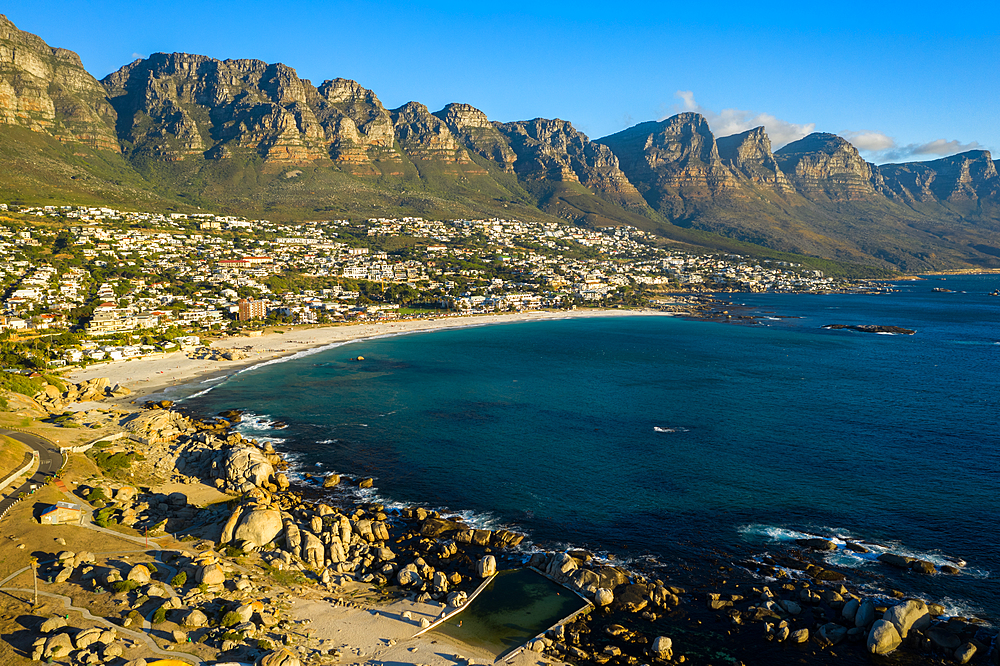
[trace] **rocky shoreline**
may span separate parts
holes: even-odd
[[[482,581],[497,572],[529,565],[591,601],[591,609],[528,643],[527,653],[545,661],[584,664],[685,663],[689,664],[868,663],[874,654],[893,663],[1000,663],[996,628],[976,618],[944,617],[945,607],[896,592],[874,594],[848,570],[828,565],[822,556],[836,548],[865,549],[864,545],[817,538],[800,540],[779,554],[739,560],[724,555],[702,562],[697,570],[644,571],[583,550],[545,550],[514,531],[477,529],[458,516],[415,507],[391,510],[338,489],[372,487],[375,480],[334,475],[290,477],[287,463],[271,444],[244,438],[236,429],[242,416],[238,409],[211,416],[186,415],[165,400],[131,413],[111,410],[102,418],[116,421],[122,436],[101,441],[87,454],[93,461],[129,461],[113,475],[98,475],[77,485],[73,494],[93,507],[93,520],[100,527],[133,529],[135,534],[180,539],[174,548],[159,547],[129,561],[96,558],[88,551],[54,553],[38,567],[40,577],[77,594],[114,593],[115,608],[104,615],[123,629],[145,625],[162,636],[163,649],[196,652],[201,659],[273,665],[372,663],[359,647],[303,636],[289,611],[296,599],[375,612],[393,602],[413,604],[399,619],[416,631],[461,605]],[[62,650],[75,650],[73,663],[121,663],[112,634],[99,634],[92,650],[86,634],[49,617],[28,652],[44,660]],[[77,400],[123,393],[106,381],[90,381],[37,399],[56,408]],[[902,568],[916,575],[962,575],[961,568],[886,553],[878,558],[887,567]],[[167,494],[132,480],[134,474],[179,488]],[[221,499],[209,504],[192,501],[192,492],[206,486]]]

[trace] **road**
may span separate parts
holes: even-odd
[[[53,443],[40,437],[23,432],[5,429],[0,429],[0,435],[7,436],[23,443],[39,453],[39,465],[37,470],[31,478],[19,488],[14,491],[5,499],[0,502],[0,516],[5,515],[7,509],[17,501],[17,496],[22,492],[28,493],[32,484],[40,486],[45,483],[46,479],[54,475],[64,465],[64,458],[58,447]]]

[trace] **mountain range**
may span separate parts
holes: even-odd
[[[219,60],[199,55],[157,53],[127,65],[99,81],[86,71],[77,55],[20,30],[0,14],[0,199],[16,203],[115,203],[175,210],[203,210],[289,220],[384,216],[557,218],[588,226],[634,225],[670,240],[726,250],[765,254],[783,252],[826,259],[848,266],[913,272],[960,268],[1000,268],[1000,176],[988,151],[971,151],[933,161],[878,165],[866,162],[851,143],[834,134],[814,133],[774,151],[764,127],[717,138],[699,113],[683,113],[658,121],[645,122],[594,141],[563,120],[539,118],[501,124],[469,104],[454,103],[434,113],[418,101],[387,110],[374,92],[349,79],[335,78],[316,86],[285,65],[252,60]]]

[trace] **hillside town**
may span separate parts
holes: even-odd
[[[28,335],[44,341],[43,350],[27,363],[50,367],[126,358],[199,345],[199,336],[258,329],[267,324],[313,324],[547,309],[654,306],[666,295],[684,293],[745,292],[827,292],[869,288],[788,262],[707,253],[663,242],[651,234],[629,226],[587,229],[565,224],[499,219],[429,220],[417,217],[309,221],[289,224],[212,214],[129,212],[106,207],[76,206],[18,207],[0,203],[0,275],[4,299],[0,328],[6,336]]]

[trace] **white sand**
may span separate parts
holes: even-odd
[[[613,316],[670,315],[654,310],[579,310],[575,311],[541,311],[524,313],[452,317],[379,323],[345,324],[305,328],[285,327],[285,333],[272,333],[256,337],[234,337],[213,341],[210,346],[214,349],[250,348],[247,359],[232,361],[197,360],[180,351],[150,357],[100,363],[70,372],[66,377],[76,383],[97,377],[108,377],[112,386],[119,383],[134,392],[128,399],[110,402],[127,403],[151,396],[157,399],[174,399],[196,392],[190,385],[217,376],[229,375],[243,368],[276,358],[330,344],[408,332],[440,330],[446,328],[585,317]]]

